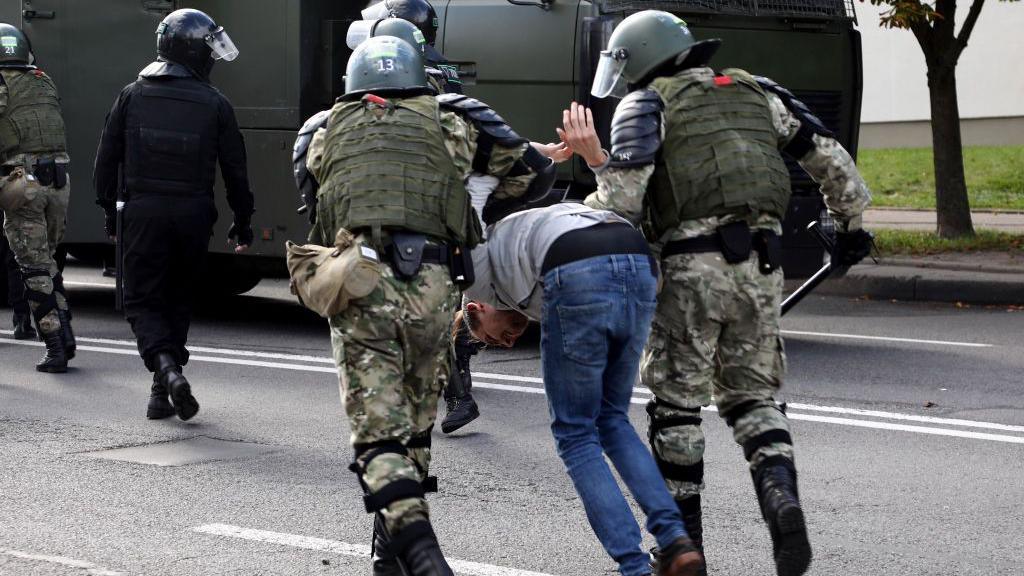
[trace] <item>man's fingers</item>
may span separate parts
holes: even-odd
[[[592,113],[591,109],[587,107],[588,108],[585,108],[586,119],[588,128],[593,128],[594,124],[593,116]]]

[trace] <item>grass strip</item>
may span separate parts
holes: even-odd
[[[876,247],[881,255],[923,255],[956,252],[975,252],[990,251],[1013,252],[1017,251],[1024,252],[1024,235],[984,229],[977,230],[976,236],[968,238],[944,239],[929,231],[890,229],[874,229]]]

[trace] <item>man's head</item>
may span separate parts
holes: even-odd
[[[592,88],[592,94],[600,99],[610,95],[624,96],[626,85],[636,86],[645,84],[662,69],[701,66],[706,64],[720,44],[718,39],[696,41],[684,20],[670,13],[657,10],[645,10],[631,15],[618,24],[609,39],[607,48],[602,51]]]
[[[224,28],[216,24],[212,18],[204,12],[193,9],[180,9],[168,14],[157,28],[157,50],[160,57],[168,61],[184,66],[200,78],[207,79],[216,61],[221,60],[228,62],[233,61],[239,54],[238,50]]]
[[[400,96],[411,96],[429,93],[429,86],[419,49],[399,38],[391,36],[376,36],[363,41],[353,52],[348,61],[345,79],[345,100],[357,100],[370,93],[383,97]]]
[[[509,310],[499,310],[488,304],[480,302],[469,301],[457,315],[456,322],[463,322],[474,338],[490,346],[511,347],[525,331],[528,326],[528,321],[527,317],[518,312]]]

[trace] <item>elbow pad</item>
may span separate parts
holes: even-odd
[[[296,185],[307,211],[311,224],[315,218],[315,210],[316,198],[319,186],[314,177],[309,172],[306,164],[308,149],[315,132],[319,129],[327,125],[330,115],[330,110],[324,110],[309,118],[301,128],[299,132],[293,148],[292,160],[293,164],[293,175]]]
[[[460,94],[439,94],[437,101],[442,109],[453,111],[472,123],[478,129],[477,148],[473,161],[473,170],[487,175],[492,151],[495,143],[507,148],[513,148],[529,142],[514,131],[505,120],[486,104],[473,98]]]
[[[835,138],[835,134],[825,126],[823,122],[816,116],[811,111],[804,103],[799,100],[789,91],[770,79],[760,76],[755,76],[756,81],[761,88],[779,97],[788,110],[800,121],[801,125],[797,132],[790,141],[783,149],[786,153],[798,159],[814,148],[813,135],[818,135],[829,138]]]
[[[653,89],[631,91],[618,105],[613,116],[611,128],[611,157],[609,166],[619,168],[634,168],[653,164],[661,145],[661,120],[663,109],[663,102]]]

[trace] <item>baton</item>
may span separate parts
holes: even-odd
[[[123,283],[124,250],[123,245],[123,213],[125,202],[118,199],[116,203],[115,234],[116,232],[115,245],[115,311],[122,312],[124,308],[123,295],[124,288]]]
[[[784,315],[804,298],[819,285],[830,276],[834,269],[831,257],[830,261],[823,266],[812,276],[784,300],[781,305],[781,315]],[[807,227],[808,232],[812,234],[825,250],[831,254],[834,248],[834,242],[822,231],[818,221],[812,221]]]

